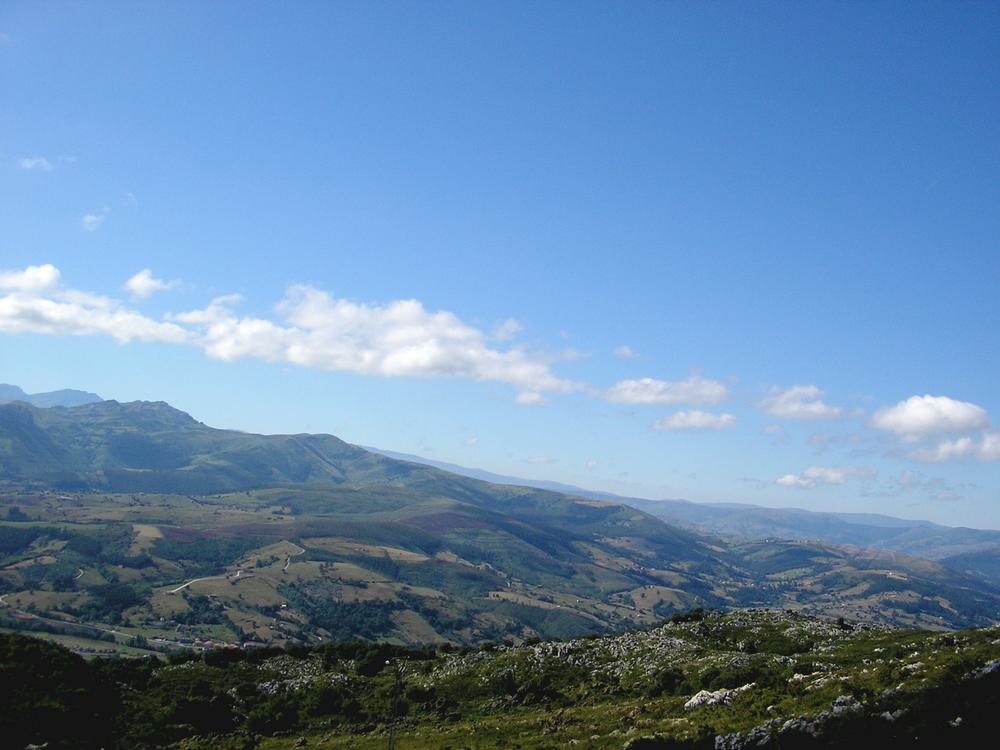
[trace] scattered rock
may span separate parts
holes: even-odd
[[[728,704],[738,695],[755,687],[755,683],[749,683],[740,687],[733,689],[722,688],[716,691],[703,690],[697,693],[684,704],[684,710],[692,710],[707,705]]]
[[[816,732],[816,724],[801,717],[795,717],[786,721],[781,727],[779,731],[779,735],[785,737],[798,734],[803,735],[814,736]]]
[[[860,702],[852,695],[841,695],[832,702],[832,713],[836,715],[855,712],[861,709],[864,704]]]

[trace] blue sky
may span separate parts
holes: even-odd
[[[164,399],[212,425],[264,432],[326,431],[357,442],[493,470],[645,496],[885,513],[1000,529],[1000,349],[997,332],[1000,280],[1000,7],[987,3],[350,3],[5,3],[0,13],[0,377],[33,392],[71,386],[121,400]]]

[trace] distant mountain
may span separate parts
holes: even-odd
[[[738,503],[699,503],[676,499],[654,500],[622,496],[559,483],[494,474],[481,470],[437,461],[413,455],[372,448],[385,455],[436,467],[465,476],[520,486],[544,488],[577,496],[627,504],[674,525],[692,530],[745,540],[774,539],[819,541],[823,543],[867,547],[941,561],[958,555],[982,552],[987,560],[1000,546],[1000,531],[947,527],[927,521],[903,519],[879,514],[819,512],[793,508],[774,508]],[[1000,575],[992,580],[1000,586]]]
[[[944,558],[940,561],[942,565],[954,571],[967,575],[979,578],[1000,590],[1000,546],[959,554]]]
[[[0,384],[0,404],[9,403],[15,401],[23,401],[39,408],[48,408],[60,406],[65,407],[70,407],[99,402],[104,400],[96,394],[79,390],[67,389],[34,394],[28,394],[19,387],[8,384]]]
[[[954,555],[991,549],[1000,546],[1000,531],[941,526],[927,521],[913,521],[872,514],[847,514],[815,512],[798,509],[778,509],[736,504],[701,504],[682,501],[652,501],[629,498],[621,501],[666,521],[690,528],[743,539],[783,539],[816,540],[826,543],[867,547],[940,561]]]

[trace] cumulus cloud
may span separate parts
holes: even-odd
[[[470,447],[474,447],[478,445],[479,441],[479,436],[468,436],[463,441],[465,446]]]
[[[826,404],[822,399],[825,394],[823,390],[814,385],[794,385],[785,389],[776,386],[771,388],[767,396],[761,401],[760,405],[764,412],[775,417],[805,420],[826,420],[839,418],[843,412],[842,408]]]
[[[54,335],[108,335],[121,342],[137,340],[176,343],[186,343],[192,340],[190,332],[173,323],[151,319],[123,306],[116,300],[60,287],[59,282],[60,274],[56,267],[48,265],[30,266],[22,271],[0,272],[0,291],[7,292],[0,297],[0,333],[36,333]]]
[[[489,335],[447,311],[429,311],[417,300],[400,300],[381,305],[369,305],[333,298],[327,293],[309,286],[290,286],[272,318],[239,315],[234,309],[241,299],[234,295],[215,298],[207,307],[157,319],[147,317],[115,300],[59,286],[59,271],[53,266],[34,266],[23,270],[0,273],[0,308],[0,331],[11,333],[27,332],[57,335],[109,335],[120,341],[143,340],[193,345],[202,349],[209,357],[229,361],[250,357],[268,362],[389,377],[429,377],[505,383],[518,390],[518,403],[539,404],[545,393],[567,393],[583,389],[581,385],[556,375],[550,367],[556,357],[516,347],[502,349],[489,345]]]
[[[53,288],[58,284],[60,277],[60,271],[50,263],[38,266],[29,266],[23,270],[17,271],[0,272],[0,290],[32,293],[41,292]]]
[[[821,485],[843,485],[850,479],[873,479],[876,475],[876,471],[870,467],[850,466],[842,466],[840,467],[810,467],[800,474],[786,474],[776,479],[775,483],[781,486],[805,489],[811,488]]]
[[[924,435],[936,433],[965,432],[982,429],[989,426],[989,418],[987,412],[981,407],[975,404],[941,396],[923,395],[925,396],[913,396],[890,407],[881,408],[874,413],[869,421],[871,427],[904,435]]]
[[[147,268],[135,274],[126,281],[124,286],[131,294],[132,298],[138,300],[145,299],[158,292],[166,291],[175,288],[180,284],[179,280],[166,281],[153,277],[151,269]]]
[[[100,228],[106,218],[104,214],[87,213],[81,219],[81,227],[84,231],[93,232]]]
[[[614,349],[613,352],[616,357],[627,359],[634,359],[638,357],[637,353],[628,345],[621,345]]]
[[[1000,431],[988,431],[983,433],[978,440],[967,436],[952,440],[942,441],[933,446],[915,450],[908,454],[908,458],[927,463],[942,463],[954,460],[976,459],[982,462],[991,462],[1000,461]]]
[[[722,382],[693,375],[681,381],[672,382],[648,378],[620,381],[604,392],[604,398],[614,403],[637,404],[688,404],[693,405],[716,404],[726,399],[729,394],[727,387]]]
[[[55,169],[55,165],[50,162],[47,158],[39,156],[34,157],[29,157],[18,159],[18,167],[23,170],[30,171],[39,171],[50,172]]]
[[[729,413],[713,414],[698,410],[690,410],[688,411],[680,411],[654,422],[653,429],[658,430],[680,431],[685,430],[722,430],[735,425],[736,417]]]
[[[436,377],[501,382],[518,388],[518,404],[541,404],[544,392],[566,393],[581,389],[580,385],[554,375],[548,357],[517,347],[502,350],[488,346],[486,333],[463,322],[449,311],[427,311],[418,300],[400,300],[381,305],[367,305],[334,298],[327,293],[309,286],[290,286],[282,302],[277,305],[278,321],[239,315],[232,311],[233,297],[218,298],[205,308],[174,316],[174,320],[197,328],[201,345],[209,356],[228,361],[247,357],[308,367],[390,377]]]
[[[588,459],[584,462],[584,466],[587,470],[591,470],[597,467],[600,463],[598,459]]]

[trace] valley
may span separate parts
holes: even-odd
[[[255,435],[212,429],[163,403],[103,401],[69,408],[38,409],[19,402],[0,406],[0,463],[4,467],[0,506],[0,627],[41,632],[85,652],[311,644],[360,638],[404,645],[577,637],[645,627],[692,608],[776,607],[806,614],[908,627],[943,629],[993,625],[1000,616],[1000,592],[987,581],[936,562],[886,551],[798,540],[739,540],[676,527],[625,504],[522,486],[499,485],[383,456],[324,435]]]

